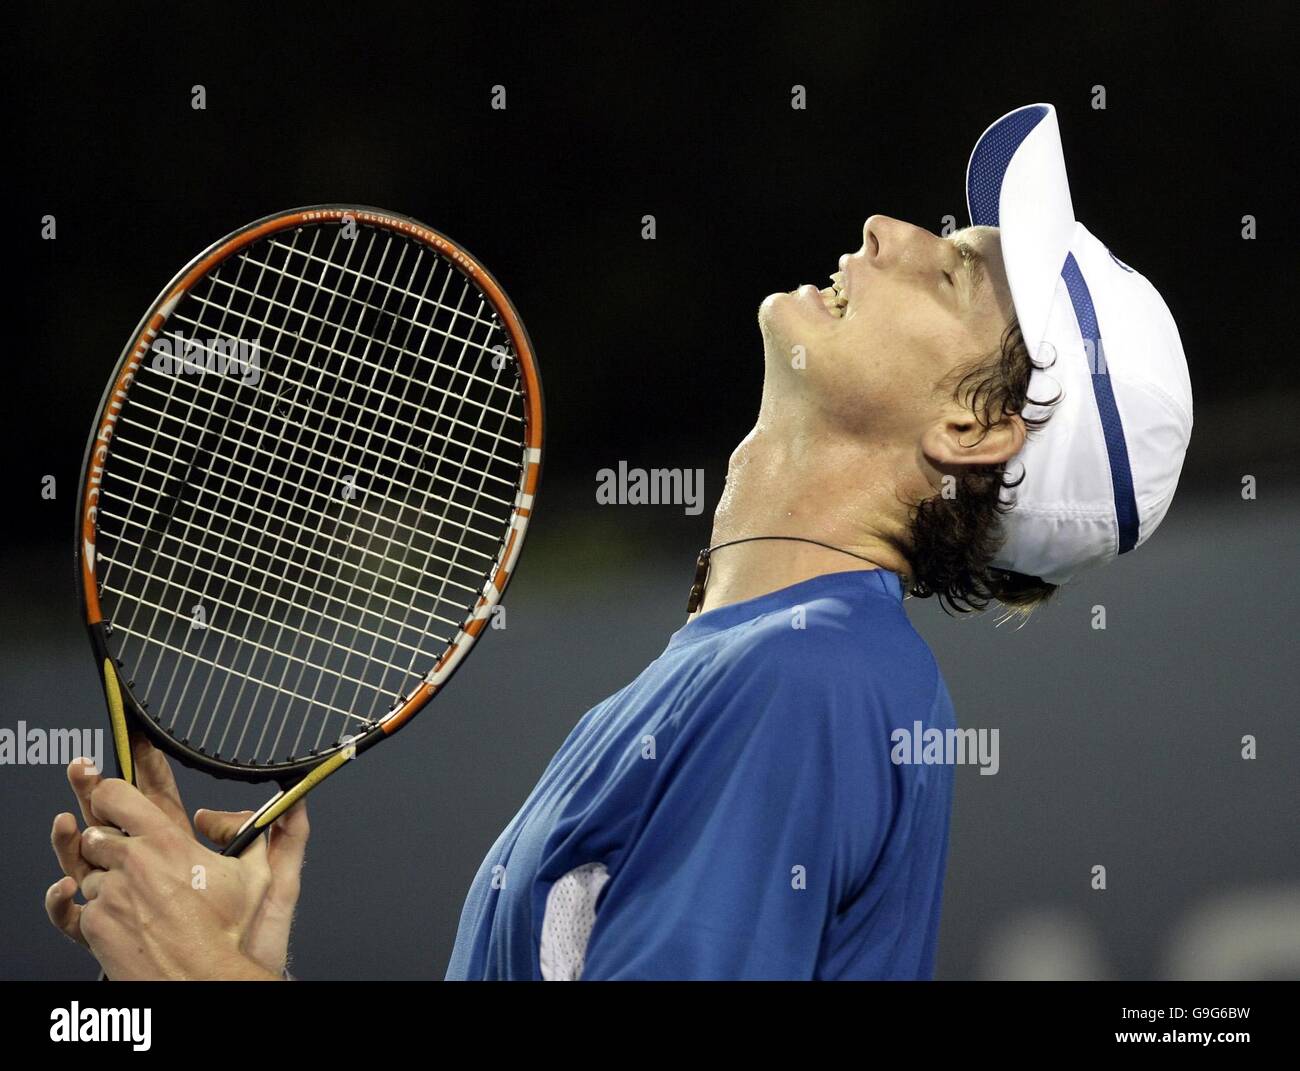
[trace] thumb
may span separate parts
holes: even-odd
[[[232,841],[238,832],[254,813],[250,810],[238,812],[217,811],[206,809],[200,809],[195,813],[194,820],[195,828],[206,838],[223,848]]]

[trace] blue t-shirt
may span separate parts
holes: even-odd
[[[598,863],[603,880],[584,939],[583,979],[925,979],[933,974],[952,795],[952,766],[891,763],[892,732],[956,727],[951,701],[932,654],[904,615],[899,579],[883,569],[823,575],[765,595],[703,613],[675,632],[664,652],[627,686],[589,711],[571,732],[523,806],[488,853],[467,896],[447,976],[451,979],[541,979],[540,947],[551,889],[563,876]]]

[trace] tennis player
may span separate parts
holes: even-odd
[[[769,295],[758,310],[766,366],[758,422],[733,454],[709,549],[698,561],[688,620],[638,678],[583,716],[484,861],[468,892],[448,979],[915,979],[933,975],[953,785],[951,755],[928,744],[956,727],[953,707],[936,662],[903,613],[903,595],[936,596],[953,611],[982,610],[994,601],[1026,614],[1069,580],[1142,544],[1162,521],[1174,492],[1192,426],[1189,378],[1176,326],[1156,290],[1075,220],[1054,108],[1040,104],[1017,109],[993,123],[976,144],[966,176],[971,228],[944,237],[881,215],[866,220],[859,249],[841,257],[830,286]],[[153,918],[148,941],[130,941],[128,909],[106,966],[117,975],[276,977],[282,968],[307,823],[303,815],[238,862],[208,918]],[[112,830],[85,832],[66,814],[55,821],[56,849],[68,875],[46,898],[52,921],[77,937],[76,885],[90,897],[114,865]],[[76,782],[90,820],[177,810],[164,760],[148,758],[156,800],[118,781]],[[127,874],[118,895],[161,911],[159,872]],[[240,816],[206,816],[200,827],[226,837]],[[208,967],[178,949],[185,940],[212,951]]]

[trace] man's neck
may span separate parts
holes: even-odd
[[[698,613],[749,599],[828,573],[874,567],[841,551],[864,557],[876,567],[906,574],[909,565],[898,547],[906,525],[906,511],[893,485],[872,472],[890,472],[891,465],[869,465],[869,450],[860,443],[835,442],[831,436],[790,434],[787,428],[776,429],[761,416],[759,422],[732,454],[723,494],[715,515],[710,546],[754,536],[789,536],[815,540],[829,547],[787,540],[763,540],[720,549],[712,558],[708,582]]]

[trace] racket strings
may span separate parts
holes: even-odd
[[[254,243],[203,278],[177,305],[162,336],[207,366],[200,374],[161,371],[145,360],[117,425],[103,483],[97,570],[114,653],[128,669],[134,692],[164,729],[199,750],[249,767],[289,761],[331,748],[384,714],[433,667],[496,567],[511,518],[523,451],[523,404],[508,338],[479,288],[430,247],[385,230],[364,227],[349,241],[335,227],[311,226]],[[220,356],[251,351],[256,366],[214,371]]]
[[[122,627],[134,632],[132,627],[142,606],[154,606],[156,623],[158,602],[153,602],[146,598],[142,598],[135,605],[130,622]],[[181,559],[175,557],[171,562],[170,567],[162,579],[162,591],[165,595],[169,590],[167,585],[175,583],[176,566]],[[176,623],[175,618],[176,610],[172,607],[164,608],[173,612],[173,619],[168,626],[167,635],[163,636],[160,641],[164,648],[176,650],[168,641]],[[192,470],[192,460],[188,458],[183,458],[179,467],[181,473],[187,476]],[[142,690],[145,695],[154,696],[153,684],[155,679],[152,675]],[[208,433],[210,421],[205,421],[199,430],[200,436],[196,441],[201,444],[204,436]],[[221,408],[217,406],[212,406],[205,411],[208,417],[221,416]],[[177,529],[185,536],[191,535],[191,524],[187,524],[182,528]],[[222,314],[221,321],[216,325],[219,329],[224,327],[229,310]],[[168,396],[173,396],[176,390],[176,383],[169,384]],[[163,668],[164,662],[160,658],[155,664],[154,670],[156,675],[158,669]],[[175,672],[175,665],[173,665],[173,672],[169,682],[174,685],[176,679]],[[193,440],[194,436],[194,428],[185,428],[187,433]],[[172,466],[168,465],[163,471],[168,475],[172,475]],[[186,445],[193,446],[196,453],[200,451],[202,446],[196,446],[192,442]],[[175,495],[163,499],[164,503],[173,500]],[[241,263],[239,267],[240,274],[247,265]],[[153,578],[152,568],[149,572],[149,579]],[[135,633],[149,637],[148,633]],[[204,479],[203,483],[206,487],[208,481]],[[191,674],[195,667],[190,665]],[[155,433],[159,430],[155,424]],[[182,537],[182,545],[186,541]],[[201,626],[206,628],[206,622]]]
[[[392,468],[398,470],[397,475],[408,477],[419,472],[423,461],[422,455],[407,457],[405,453],[390,455],[368,447],[362,447],[358,450],[365,458],[366,462],[388,471]],[[155,405],[150,404],[153,400],[148,395],[159,396],[167,400],[158,390],[145,382],[136,386],[141,393],[133,402],[156,417],[163,417],[167,415]],[[310,463],[330,460],[330,455],[326,452],[306,446],[300,449]],[[276,456],[270,449],[254,444],[251,449],[258,462]],[[386,436],[381,432],[375,432],[375,438],[400,450],[406,450],[396,439]],[[248,422],[232,415],[225,419],[225,428],[247,425]],[[163,441],[185,446],[177,436],[160,430],[159,436]],[[508,505],[513,504],[506,497],[485,492],[483,496],[492,501]],[[495,480],[500,485],[511,485],[509,481],[488,472],[485,478]],[[208,395],[211,400],[220,400],[220,395],[199,386],[199,393]],[[466,462],[463,469],[477,477],[485,474]],[[447,482],[459,485],[459,481],[451,476],[443,476]],[[484,514],[494,521],[495,515]],[[451,447],[460,445],[451,440]]]
[[[290,629],[288,633],[291,639],[287,657],[282,661],[278,680],[271,681],[270,709],[261,720],[261,727],[255,750],[262,746],[268,729],[276,728],[278,715],[278,725],[272,749],[278,744],[292,712],[292,704],[281,702],[289,696],[300,696],[305,674],[312,663],[297,655],[304,635],[302,631]],[[345,403],[351,400],[358,384],[358,378],[346,378],[348,351],[338,349],[340,336],[346,326],[346,302],[344,317],[337,322],[330,342],[322,345],[324,337],[329,335],[328,329],[317,339],[318,349],[323,348],[326,355],[326,375],[317,379],[314,384],[295,383],[294,391],[300,393],[305,387],[313,393],[309,397],[325,400],[324,414],[327,420],[334,419],[336,427],[345,427],[348,414],[332,412],[331,404],[338,399],[340,388],[346,383]],[[233,718],[228,719],[216,747],[218,754],[226,745],[230,732],[237,729],[239,733],[234,745],[236,751],[240,750],[250,726],[262,689],[257,687],[254,691],[254,702],[248,706],[242,726]],[[363,334],[360,322],[366,315],[361,310],[357,327],[353,331],[354,338],[366,340],[362,358],[368,353],[374,340],[368,332]],[[356,273],[352,294],[355,299],[360,284],[367,283],[369,292],[373,295],[376,279],[372,277],[367,280],[361,273]],[[382,270],[392,244],[390,240],[382,245],[376,275]],[[330,295],[328,307],[331,311],[340,292],[327,286],[321,286],[322,293]],[[249,682],[246,677],[240,684],[234,706],[239,706]],[[199,745],[205,746],[214,725],[211,717]],[[362,259],[363,268],[373,253],[373,234]],[[311,427],[315,439],[320,439],[321,427],[313,423]],[[266,265],[247,257],[245,264],[256,264],[264,271]],[[318,671],[308,678],[308,684],[314,679],[319,686],[321,675]],[[317,698],[314,691],[308,698],[308,704],[314,703]],[[332,367],[340,357],[343,361],[343,368]],[[331,321],[326,318],[320,321],[327,329]],[[277,630],[279,635],[286,633],[282,624]],[[316,644],[312,643],[307,646],[309,655]],[[343,481],[353,479],[351,475],[343,475]],[[330,388],[327,393],[321,389],[326,383]],[[373,308],[361,301],[362,309]],[[328,703],[321,702],[321,707],[328,710]],[[317,579],[325,575],[323,571],[316,574]],[[267,631],[263,621],[262,636]],[[353,423],[353,431],[361,425]],[[336,674],[343,671],[332,669]]]

